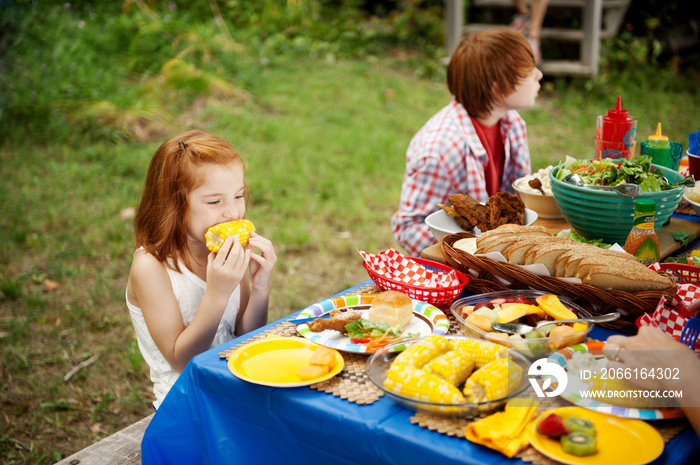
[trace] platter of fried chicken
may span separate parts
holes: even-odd
[[[368,294],[343,296],[324,300],[304,309],[296,318],[306,321],[310,318],[317,318],[310,322],[296,324],[297,332],[302,336],[320,345],[345,352],[370,354],[385,345],[407,339],[435,334],[445,335],[449,329],[449,321],[446,315],[438,308],[428,303],[415,300],[394,291],[386,291],[379,294],[382,298]]]
[[[449,204],[438,204],[439,210],[429,215],[425,221],[437,241],[441,241],[445,235],[462,232],[468,232],[478,235],[482,232],[494,229],[505,224],[531,225],[537,220],[538,216],[536,212],[526,208],[519,196],[500,191],[489,199],[484,205],[467,194],[456,193],[449,196]]]

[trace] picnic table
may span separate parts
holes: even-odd
[[[464,439],[464,426],[469,420],[434,417],[405,409],[379,391],[364,374],[365,354],[344,354],[345,366],[343,372],[331,380],[315,385],[290,388],[269,387],[246,382],[232,375],[226,363],[226,355],[240,345],[272,334],[284,336],[296,335],[294,326],[289,321],[297,312],[195,357],[187,366],[151,421],[142,440],[142,464],[282,463],[287,464],[404,464],[423,463],[458,464],[514,464],[528,462],[540,465],[556,463],[529,447],[512,459],[495,451]],[[700,448],[700,441],[685,419],[652,421],[666,441],[664,451],[654,464],[684,464],[696,463]],[[369,280],[336,295],[375,292],[380,289]],[[570,405],[558,398],[542,399],[541,409]],[[593,339],[605,340],[613,331],[597,327],[589,334]]]

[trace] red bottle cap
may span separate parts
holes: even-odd
[[[627,110],[622,109],[621,102],[621,96],[618,96],[617,100],[617,104],[615,109],[610,109],[607,115],[603,118],[607,121],[618,122],[627,122],[632,121],[632,117],[630,117]]]

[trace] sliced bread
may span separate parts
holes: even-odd
[[[549,244],[546,246],[538,247],[535,251],[531,250],[525,257],[526,265],[530,260],[534,263],[541,263],[545,265],[549,272],[550,276],[556,276],[556,260],[562,255],[573,250],[577,245],[563,242],[558,244]]]
[[[595,263],[596,260],[600,261],[604,259],[598,257],[609,257],[618,260],[636,260],[633,256],[625,252],[621,252],[607,249],[603,249],[593,245],[587,244],[581,244],[576,249],[567,254],[560,256],[556,265],[556,275],[563,277],[575,277],[581,262],[584,259],[590,259],[588,263]],[[608,263],[607,261],[600,264]]]
[[[507,247],[518,241],[518,234],[503,235],[505,236],[495,238],[495,239],[488,242],[488,243],[477,248],[476,254],[483,254],[491,252],[501,252]]]
[[[555,242],[560,242],[569,241],[569,239],[555,236],[535,236],[533,237],[527,237],[523,238],[504,249],[502,253],[510,263],[518,265],[525,265],[525,254],[533,247],[544,244]]]
[[[665,290],[674,287],[676,284],[674,279],[670,276],[657,273],[647,268],[640,264],[642,267],[620,266],[614,268],[607,266],[596,266],[590,269],[589,273],[582,279],[582,282],[602,289],[613,289],[631,292],[652,291]]]
[[[568,276],[574,276],[580,278],[585,277],[594,266],[608,266],[613,268],[617,268],[622,266],[629,267],[638,268],[638,265],[645,266],[638,262],[636,258],[630,254],[626,253],[608,254],[599,253],[599,254],[587,256],[580,260],[577,264],[574,273]]]
[[[531,248],[525,253],[524,260],[525,265],[535,263],[536,257],[553,249],[565,251],[571,250],[576,247],[577,243],[572,240],[568,239],[562,241],[556,240],[541,244]]]
[[[531,235],[544,236],[551,236],[551,234],[547,228],[542,226],[524,226],[511,224],[507,224],[491,230],[483,232],[477,237],[477,247],[484,247],[492,241],[501,237],[514,235],[520,237],[526,237]]]

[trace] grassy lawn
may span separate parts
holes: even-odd
[[[77,131],[54,143],[26,126],[4,119],[1,124],[14,124],[27,136],[4,143],[0,149],[0,381],[3,394],[0,421],[0,452],[6,463],[39,464],[55,462],[149,414],[152,397],[147,368],[138,350],[123,297],[133,249],[133,238],[128,210],[136,205],[150,158],[159,144],[172,134],[194,128],[218,134],[232,143],[248,163],[247,181],[252,192],[248,215],[262,234],[274,241],[279,255],[270,307],[270,322],[368,278],[355,248],[375,252],[396,246],[390,230],[390,217],[398,204],[406,148],[413,134],[450,99],[442,78],[419,77],[409,65],[380,56],[353,59],[269,54],[269,60],[250,61],[244,70],[227,75],[240,92],[221,95],[185,95],[159,107],[168,118],[156,127],[146,118],[132,120],[133,130],[147,135],[127,141],[117,135],[99,138]],[[698,129],[694,108],[700,108],[696,75],[676,76],[669,72],[634,70],[615,77],[604,76],[597,82],[546,78],[536,107],[522,113],[528,125],[533,170],[558,162],[566,155],[585,158],[592,155],[595,117],[613,106],[619,94],[630,113],[639,118],[638,140],[652,134],[658,120],[671,138],[687,144],[687,133]],[[64,376],[74,367],[96,355],[96,360],[65,381]]]

